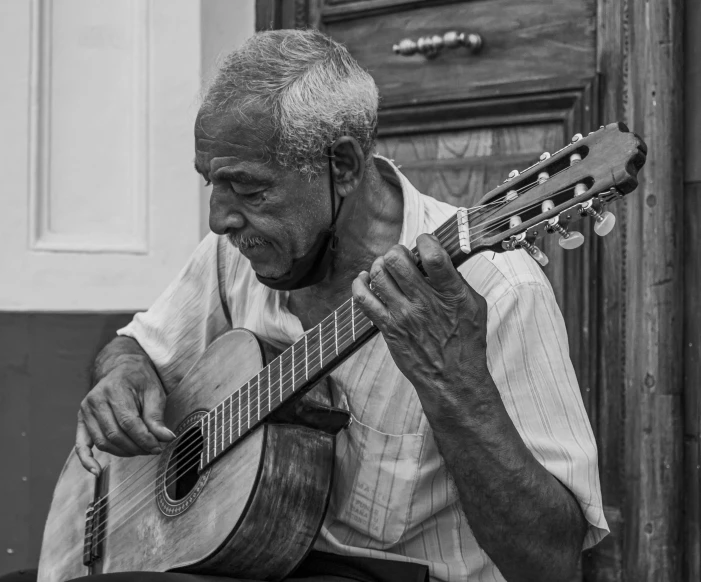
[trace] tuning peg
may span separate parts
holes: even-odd
[[[606,211],[599,213],[593,207],[591,200],[582,207],[582,212],[588,215],[595,219],[594,231],[599,236],[605,236],[611,232],[615,225],[616,219],[614,214],[608,211]]]
[[[570,250],[580,247],[584,242],[584,236],[580,232],[576,231],[567,231],[563,229],[564,233],[560,237],[558,243],[563,249]]]
[[[605,211],[597,216],[594,228],[595,233],[600,236],[604,236],[610,233],[615,226],[616,218],[614,214],[609,211]]]
[[[550,176],[548,172],[544,171],[538,174],[538,183],[541,184],[548,180]]]
[[[549,262],[548,258],[537,246],[526,241],[522,241],[521,244],[536,261],[542,266],[546,266]]]
[[[577,183],[575,186],[574,190],[574,194],[575,196],[579,196],[583,194],[587,191],[588,188],[587,188],[586,184],[582,183]]]
[[[545,161],[545,160],[550,158],[551,156],[552,155],[548,152],[544,152],[540,157],[540,161]]]
[[[513,179],[519,175],[520,173],[518,170],[514,169],[509,174],[505,182],[507,182]]]
[[[576,152],[570,155],[570,165],[573,165],[581,161],[582,157],[580,156],[582,155],[577,152]]]
[[[576,133],[572,138],[572,143],[574,143],[582,139],[583,137],[581,133]]]
[[[577,248],[584,243],[584,237],[580,232],[574,231],[569,231],[559,224],[559,216],[554,217],[549,219],[546,228],[547,231],[551,233],[557,232],[561,235],[559,239],[559,245],[564,249],[569,250]],[[544,213],[554,209],[554,202],[551,200],[547,200],[542,203],[541,208]]]

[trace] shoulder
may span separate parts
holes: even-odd
[[[469,284],[487,300],[488,304],[492,304],[502,297],[519,288],[531,286],[540,288],[548,294],[552,294],[552,288],[547,278],[538,264],[525,250],[518,250],[505,252],[484,251],[471,256],[458,270]],[[437,200],[431,197],[421,194],[424,210],[424,227],[426,232],[433,232],[449,218],[457,212],[457,207]]]
[[[536,288],[554,297],[550,283],[540,267],[524,249],[505,252],[498,252],[487,251],[479,253],[469,258],[459,269],[466,281],[491,304],[515,291],[524,292],[528,288]]]

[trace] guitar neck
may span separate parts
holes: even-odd
[[[236,392],[231,395],[204,416],[201,422],[204,441],[203,467],[212,462],[283,405],[308,392],[312,387],[355,352],[379,331],[362,312],[352,298],[345,302],[260,371]],[[461,249],[461,217],[467,214],[462,208],[433,233],[439,240],[450,256],[453,263],[456,267],[468,258],[466,251]],[[418,259],[418,252],[415,247],[412,251]],[[464,235],[462,248],[466,250]]]

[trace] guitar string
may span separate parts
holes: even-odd
[[[216,443],[220,440],[219,436],[223,436],[223,432],[228,429],[230,424],[232,424],[235,419],[240,426],[241,422],[241,417],[234,419],[233,414],[231,422],[222,426],[221,429],[215,429],[216,431],[214,435]],[[256,391],[258,396],[258,401],[254,401],[253,403],[257,408],[262,409],[262,406],[266,403],[262,400],[261,396],[265,394],[265,390],[261,395],[259,381],[255,382],[258,386]],[[320,328],[320,334],[327,332],[325,339],[322,334],[319,340],[323,342],[326,338],[327,339],[332,335],[336,336],[336,332],[332,333],[330,329]],[[270,412],[270,407],[273,389],[273,384],[268,387],[268,409]],[[286,379],[285,380],[286,371],[282,376],[282,385],[279,387],[282,392],[286,392],[288,390],[284,386]],[[245,411],[248,412],[248,408],[250,401],[250,395],[252,387],[250,384],[250,380],[248,384],[247,382],[249,398],[249,403],[247,403],[245,407]],[[226,407],[226,401],[223,401],[224,405],[222,408],[222,417],[224,412]],[[282,367],[284,358],[279,361],[278,365]],[[444,243],[446,247],[449,246],[449,241],[445,241]],[[183,454],[187,454],[187,451],[183,452],[178,453],[182,457]],[[323,351],[319,357],[320,360],[323,359]],[[346,338],[342,338],[340,342],[344,342]],[[314,368],[316,365],[316,361],[314,361],[313,366]],[[214,410],[223,404],[220,403]],[[166,483],[166,487],[170,485],[170,483]],[[292,373],[296,373],[296,370],[293,370]],[[183,462],[188,462],[189,458]],[[367,331],[369,327],[362,332]],[[230,406],[233,401],[230,400]],[[313,328],[312,332],[316,331]],[[230,446],[234,443],[230,443],[229,447]],[[290,359],[292,357],[290,352]],[[344,325],[347,327],[347,323]],[[241,397],[239,392],[239,398]],[[105,501],[103,499],[99,501]],[[99,526],[102,524],[98,524],[98,528]],[[271,365],[274,363],[272,361]],[[343,349],[345,349],[345,345]],[[246,431],[250,430],[250,428]],[[195,465],[197,464],[199,463],[195,463]],[[216,454],[216,447],[215,452]],[[284,402],[284,396],[283,399]],[[343,330],[346,331],[348,330]],[[194,444],[193,447],[194,449]]]
[[[441,226],[446,228],[440,228],[434,233],[438,236],[443,234],[455,226],[449,220]],[[468,212],[475,212],[487,208],[496,204],[500,204],[502,201],[496,201],[490,203],[478,206],[468,209]],[[120,488],[129,482],[129,478],[126,478],[105,495],[105,497],[111,495],[115,494]],[[138,470],[141,471],[147,468],[148,464],[145,464]],[[136,477],[135,473],[132,477]]]
[[[163,479],[158,477],[137,493],[142,493],[127,509],[121,508],[121,513],[111,513],[109,517],[113,520],[114,527],[112,533],[124,526],[135,515],[150,502],[151,486],[157,483]],[[195,445],[187,452],[192,453],[186,460],[179,460],[179,464],[191,463],[183,470],[187,471],[199,465],[200,453]],[[96,538],[98,543],[104,539],[102,535],[106,533],[108,519],[104,518],[101,522],[95,522],[92,535]],[[361,325],[356,324],[356,336],[364,334],[374,326],[369,319]],[[223,432],[240,417],[232,417],[231,423],[224,426],[214,434],[217,440]],[[349,329],[345,329],[341,341],[345,342],[353,336]],[[255,429],[258,424],[253,424],[240,434],[244,437],[249,431]],[[165,488],[169,487],[178,478],[175,477],[165,482]],[[193,425],[184,435],[188,433],[192,434],[197,425]],[[354,342],[350,341],[345,347],[349,347]],[[318,359],[315,359],[314,366],[318,365]],[[248,412],[247,407],[241,411]],[[94,512],[99,514],[97,508]]]
[[[96,509],[100,509],[100,504],[106,502],[108,496],[114,492],[117,488],[114,489],[102,498],[97,500],[95,504]],[[440,234],[445,232],[454,226],[448,221],[445,226],[445,228],[437,230],[436,234],[440,235]],[[485,205],[471,209],[470,210],[474,211],[480,209],[488,207],[488,206],[502,203],[502,201],[495,201],[495,202]],[[224,401],[212,409],[215,410],[220,406],[222,406],[222,415],[223,417],[226,407],[226,401]],[[446,248],[450,246],[451,240],[458,237],[454,236],[447,240],[444,240],[442,244],[446,247]],[[278,367],[283,366],[285,357],[282,356],[286,355],[283,353],[280,360],[278,363]],[[283,385],[285,381],[285,377],[289,372],[282,372],[282,379]],[[252,379],[247,383],[249,395],[252,387],[251,385]],[[342,318],[347,312],[347,308],[344,313],[339,313],[337,310],[336,315],[338,318],[339,314]],[[143,471],[149,463],[145,463],[140,469],[140,471]],[[229,406],[231,406],[233,402],[233,395],[229,400]],[[134,484],[138,483],[138,479],[133,479],[135,475],[131,475],[132,479],[136,482]],[[221,428],[221,432],[230,427],[224,426]],[[183,452],[178,453],[180,454],[181,458],[183,454],[187,454],[187,451]],[[113,505],[116,505],[117,499],[113,500]],[[258,386],[261,382],[257,379],[256,383]],[[268,409],[270,412],[270,400],[268,403]],[[263,406],[264,402],[261,402],[259,408]],[[246,404],[246,412],[248,412],[248,404]],[[280,390],[283,391],[285,390],[281,385]],[[260,386],[257,390],[260,396]],[[218,441],[219,431],[216,436]],[[331,335],[330,329],[327,335]],[[291,351],[288,359],[291,359]],[[271,391],[272,387],[269,387],[268,390]],[[273,362],[275,361],[271,362],[271,366],[275,363]],[[258,415],[258,409],[255,414]],[[323,337],[320,341],[324,341]],[[316,331],[313,328],[312,332]],[[256,402],[256,407],[259,404]],[[322,329],[321,332],[326,331]],[[257,378],[260,375],[256,375]],[[125,479],[126,482],[129,479]],[[240,397],[240,391],[239,394],[239,399]],[[320,360],[322,357],[320,355]],[[215,423],[216,425],[216,418]],[[249,398],[250,401],[250,395]]]
[[[100,509],[99,508],[100,503],[106,502],[106,498],[113,492],[110,492],[96,502],[96,509]],[[225,412],[226,406],[226,401],[224,401],[212,409],[215,410],[220,406],[222,406],[222,418]],[[221,427],[221,431],[217,431],[215,435],[215,439],[219,441],[219,434],[230,427],[225,425]],[[451,240],[456,237],[452,236],[450,239],[443,241],[443,244],[446,248],[450,246]],[[270,412],[270,407],[271,401],[270,403],[272,388],[270,385],[268,388],[269,393],[268,404],[268,409]],[[261,399],[259,398],[260,403],[258,402],[253,402],[258,408],[262,408],[265,402],[260,401]],[[285,380],[285,376],[289,373],[281,371],[282,383],[284,386]],[[247,383],[249,396],[249,403],[250,401],[250,392],[252,388],[251,384],[252,380]],[[278,363],[278,367],[284,366],[284,360],[285,358],[282,356]],[[442,229],[442,232],[444,232],[452,227],[452,226],[449,222],[446,224],[446,228]],[[257,392],[260,398],[260,380],[257,380],[256,383],[258,386]],[[336,312],[336,316],[341,316],[342,318],[344,314],[347,314],[347,309],[342,313]],[[187,450],[179,452],[179,455],[182,457],[183,454],[187,454]],[[282,392],[287,390],[281,384],[280,389],[281,393]],[[233,400],[230,399],[234,397],[229,398],[229,406],[231,407]],[[322,327],[319,332],[323,334],[326,330],[325,331]],[[324,339],[329,339],[322,336],[319,341],[324,341]],[[327,336],[331,336],[331,330],[328,330]],[[485,205],[477,208],[484,208],[490,205]],[[441,235],[441,229],[435,232]],[[117,500],[115,499],[112,505],[116,505]],[[245,408],[248,413],[248,402]],[[319,359],[323,359],[323,354],[321,354]],[[288,359],[292,358],[291,351]],[[237,419],[239,425],[240,423],[240,419]],[[140,469],[143,470],[146,464]],[[275,363],[273,362],[275,361],[271,362],[271,366]],[[297,371],[295,370],[290,373],[294,373]],[[258,415],[258,409],[255,414]],[[500,200],[495,203],[500,203]],[[312,332],[316,331],[313,328]],[[241,397],[239,391],[239,398]],[[233,423],[233,417],[231,422]],[[215,420],[215,426],[216,424],[216,418]],[[167,487],[170,484],[166,484]],[[494,202],[490,204],[495,204]],[[281,354],[283,356],[286,354]],[[313,364],[314,366],[317,364]],[[256,375],[257,377],[260,375]],[[215,415],[219,413],[215,413]],[[277,383],[280,384],[280,382]],[[215,450],[216,453],[216,447]]]
[[[504,199],[500,199],[487,204],[472,208],[468,209],[468,213],[476,214],[477,212],[482,211],[487,208],[491,206],[502,205],[507,203],[506,196],[504,194]],[[434,233],[437,237],[443,234],[449,230],[454,228],[454,226],[450,220],[445,223],[444,228],[440,228]],[[497,223],[481,229],[477,229],[473,232],[477,233],[485,231],[490,229],[495,231],[499,223]],[[448,240],[442,241],[443,246],[448,247],[452,241],[455,236],[451,236]],[[519,190],[525,191],[537,185],[537,183],[532,183]],[[109,492],[111,493],[106,494],[104,498],[98,500],[95,504],[97,507],[98,503],[105,502],[107,497],[113,492]],[[224,400],[224,406],[222,406],[222,417],[225,411],[226,405]],[[277,366],[282,366],[284,361],[280,360]],[[222,426],[221,430],[222,432],[228,428],[227,426]],[[537,206],[537,202],[529,207],[531,208]],[[270,399],[269,397],[268,408],[270,411]],[[251,386],[249,386],[249,401],[250,399],[250,390]],[[222,403],[220,404],[212,410],[216,410]],[[141,467],[142,471],[148,463]],[[284,387],[280,386],[281,391],[284,391]],[[323,352],[320,356],[321,360],[323,357]],[[219,432],[214,436],[218,438]],[[320,334],[325,330],[320,329]],[[284,373],[282,381],[284,384]],[[269,385],[268,389],[270,392],[271,388]],[[231,406],[232,401],[231,399],[229,403]],[[506,219],[501,222],[503,223],[506,222]],[[572,187],[562,190],[565,191]],[[566,168],[560,171],[564,171],[568,168]],[[336,313],[337,317],[339,315],[337,311]],[[245,408],[248,409],[248,403]],[[274,364],[274,360],[270,365]],[[260,402],[261,406],[264,403]],[[180,454],[182,457],[182,451]],[[126,478],[125,481],[129,481]],[[255,404],[258,405],[257,401]],[[312,332],[315,330],[311,330]],[[250,382],[246,384],[250,384]],[[115,490],[119,487],[118,486]],[[523,212],[523,210],[520,211]],[[323,341],[323,339],[320,340]],[[216,425],[216,419],[215,422]],[[116,499],[115,502],[116,505]]]

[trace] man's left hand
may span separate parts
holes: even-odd
[[[369,273],[364,271],[353,281],[352,289],[354,298],[365,314],[381,331],[396,364],[417,390],[424,406],[448,404],[444,398],[469,379],[477,380],[488,372],[486,362],[487,302],[462,277],[452,264],[450,258],[435,236],[423,234],[417,238],[417,248],[426,276],[418,269],[414,255],[404,246],[396,245],[383,256],[375,260]]]

